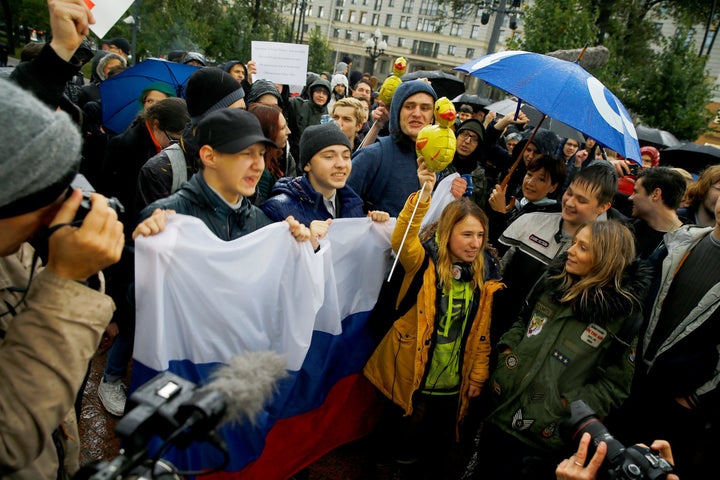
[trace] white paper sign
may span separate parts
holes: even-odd
[[[253,79],[265,79],[277,84],[296,85],[304,85],[306,81],[309,49],[308,45],[274,42],[252,41],[251,46],[251,58],[256,62],[257,72]]]
[[[105,35],[128,9],[134,0],[85,0],[85,3],[94,15],[96,23],[89,27],[101,40]]]

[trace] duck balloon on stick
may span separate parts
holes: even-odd
[[[435,102],[434,111],[435,124],[427,125],[421,129],[417,136],[416,145],[416,153],[423,158],[428,168],[432,171],[436,172],[441,171],[447,167],[452,161],[455,154],[457,141],[454,133],[450,126],[454,123],[456,116],[456,111],[453,103],[446,97],[441,97]]]
[[[402,83],[401,77],[406,73],[407,67],[407,60],[403,57],[398,57],[393,64],[393,74],[385,79],[378,93],[378,99],[382,101],[389,109],[390,107],[393,95],[398,86]]]
[[[454,132],[450,127],[456,119],[456,111],[453,103],[446,97],[442,97],[435,102],[434,111],[435,124],[427,125],[421,129],[417,136],[416,143],[416,152],[418,156],[422,157],[428,169],[433,172],[443,171],[453,161],[457,142]],[[400,244],[388,277],[389,282],[396,266],[418,206],[418,202],[413,210],[406,230]],[[422,185],[419,195],[426,189],[427,181]]]

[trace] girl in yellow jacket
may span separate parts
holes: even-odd
[[[364,368],[364,375],[395,405],[381,422],[382,440],[387,441],[395,460],[407,465],[414,464],[412,478],[442,478],[449,475],[448,453],[457,434],[457,427],[467,414],[470,399],[479,396],[489,373],[490,338],[489,333],[493,293],[504,286],[497,280],[496,265],[487,248],[487,215],[467,197],[454,200],[443,211],[436,225],[420,232],[421,222],[429,207],[436,175],[421,161],[418,170],[420,184],[427,183],[422,191],[411,195],[398,217],[392,240],[393,249],[397,251],[410,221],[411,214],[417,203],[417,211],[411,223],[399,260],[405,271],[398,304],[407,291],[417,272],[424,277],[414,306],[393,324]],[[424,272],[419,272],[427,254],[430,260]],[[430,236],[424,243],[421,237]]]

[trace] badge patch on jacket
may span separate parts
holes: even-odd
[[[581,340],[585,343],[594,348],[597,348],[607,336],[607,331],[603,328],[595,324],[589,324],[585,329],[581,335]]]
[[[513,415],[512,422],[512,429],[519,431],[527,430],[535,421],[531,419],[523,419],[522,409],[518,409],[516,413]]]
[[[538,335],[541,331],[544,325],[547,321],[548,317],[543,316],[538,313],[534,312],[530,320],[527,332],[527,337]]]

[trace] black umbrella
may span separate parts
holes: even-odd
[[[649,145],[657,147],[661,149],[678,145],[681,143],[672,133],[668,131],[650,127],[643,125],[636,125],[635,130],[636,128],[637,137],[641,145],[642,146]]]
[[[720,147],[684,142],[672,147],[668,147],[660,152],[660,165],[682,168],[692,173],[700,173],[708,166],[720,164]]]
[[[474,94],[463,93],[452,99],[452,101],[456,108],[456,110],[460,108],[461,105],[466,104],[471,105],[474,111],[478,111],[479,109],[484,108],[493,103],[491,99]]]
[[[407,73],[402,76],[402,81],[408,81],[423,78],[427,78],[430,82],[438,97],[454,98],[465,92],[465,87],[464,80],[454,75],[438,70],[419,70],[413,72]]]

